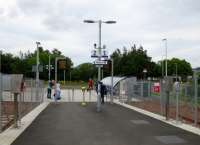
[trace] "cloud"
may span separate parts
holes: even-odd
[[[196,0],[128,0],[103,0],[99,1],[91,0],[17,0],[8,0],[6,1],[0,0],[0,36],[3,40],[0,45],[0,47],[15,53],[21,49],[26,50],[25,48],[34,48],[35,46],[34,41],[41,41],[44,47],[49,49],[56,48],[60,49],[66,55],[72,58],[76,65],[87,61],[91,61],[90,52],[93,48],[93,44],[98,42],[98,24],[84,24],[83,19],[106,20],[116,20],[117,24],[112,25],[102,24],[102,44],[106,44],[109,52],[113,51],[117,48],[121,48],[124,46],[129,47],[135,43],[138,45],[142,45],[148,50],[148,54],[156,61],[162,58],[165,53],[162,38],[168,38],[168,51],[169,57],[177,57],[184,58],[190,62],[194,68],[200,65],[200,61],[196,52],[200,46],[199,42],[200,40],[200,13],[200,1]]]

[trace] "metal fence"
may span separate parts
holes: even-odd
[[[197,126],[200,126],[200,85],[193,83],[195,82],[194,80],[190,82],[185,83],[181,83],[178,90],[177,90],[175,85],[171,83],[172,87],[172,88],[169,92],[169,104],[168,102],[166,90],[166,85],[164,80],[161,80],[157,81],[146,81],[120,82],[117,88],[118,90],[116,91],[115,98],[119,100],[120,102],[129,104],[154,113],[169,117],[166,119],[173,119],[187,123],[194,124]],[[195,94],[195,90],[196,92],[196,97]]]
[[[81,89],[75,88],[64,88],[62,89],[61,90],[61,99],[57,101],[60,102],[84,102],[82,101],[89,102],[96,102],[97,98],[96,95],[97,95],[95,90],[85,90],[84,93]],[[45,100],[47,100],[51,102],[54,102],[54,91],[52,88],[52,91],[51,98],[47,98],[47,94],[45,94]]]
[[[21,88],[20,93],[14,93],[8,89],[5,88],[7,87],[9,88],[9,85],[12,84],[7,77],[9,77],[9,75],[1,75],[1,80],[2,84],[0,87],[1,88],[0,91],[1,94],[0,99],[0,131],[2,131],[4,130],[14,123],[17,125],[20,123],[21,118],[32,110],[36,107],[43,101],[44,91],[44,82],[42,81],[39,82],[38,96],[36,96],[37,92],[36,85],[36,81],[32,79],[25,79],[23,85],[24,83],[22,90]],[[16,86],[20,88],[22,86]],[[4,81],[7,80],[7,82]]]

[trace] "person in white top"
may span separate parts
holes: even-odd
[[[60,97],[61,93],[60,84],[58,83],[55,84],[55,88],[54,99],[56,103],[58,99],[59,100],[62,98]]]

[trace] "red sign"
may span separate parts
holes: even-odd
[[[160,93],[160,83],[154,83],[153,90],[154,93]]]

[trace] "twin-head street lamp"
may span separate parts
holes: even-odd
[[[97,58],[98,56],[98,62],[102,62],[101,59],[103,55],[102,54],[102,49],[104,48],[101,48],[101,27],[102,23],[109,24],[114,24],[117,22],[115,21],[107,21],[97,20],[99,21],[91,20],[84,20],[84,23],[98,23],[99,27],[99,44],[98,48],[96,48],[96,45],[94,45],[95,49],[98,49]],[[100,84],[98,84],[98,91],[97,106],[97,112],[101,111],[101,107],[100,94]],[[102,66],[98,64],[98,81],[102,80],[101,79],[101,68]]]
[[[84,20],[84,23],[100,23],[98,22],[101,21],[101,23],[105,23],[110,24],[116,23],[116,21],[106,21],[98,20],[99,21],[90,20]]]
[[[99,45],[97,49],[98,49],[98,60],[101,61],[102,53],[102,51],[100,51],[104,48],[101,48],[101,27],[102,23],[109,24],[114,24],[117,22],[115,21],[108,21],[96,20],[98,21],[92,20],[84,20],[84,23],[98,23],[99,25]],[[100,73],[101,70],[100,69],[102,68],[98,67],[98,81],[100,81],[101,77],[101,73],[100,75],[101,71]],[[94,47],[96,48],[96,44]]]

